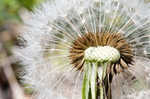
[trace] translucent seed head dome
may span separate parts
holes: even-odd
[[[110,67],[110,73],[115,76],[112,80],[112,99],[149,99],[150,93],[150,58],[150,12],[150,4],[143,0],[55,0],[53,1],[49,0],[42,4],[39,8],[35,9],[33,13],[29,12],[30,17],[24,20],[25,25],[20,32],[21,32],[19,39],[24,42],[25,46],[14,49],[16,55],[24,66],[24,76],[22,76],[24,83],[29,84],[34,91],[33,98],[38,99],[81,99],[81,95],[82,83],[83,76],[84,52],[87,48],[91,47],[104,46],[109,46],[116,49],[120,55],[117,60]]]

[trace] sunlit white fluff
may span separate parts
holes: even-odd
[[[132,44],[135,56],[135,65],[128,70],[132,72],[129,77],[123,76],[125,74],[116,75],[113,81],[112,90],[113,88],[113,99],[127,99],[149,99],[150,91],[146,91],[150,89],[150,76],[149,72],[150,68],[149,63],[150,60],[148,59],[150,52],[150,18],[149,20],[150,13],[149,4],[145,3],[144,0],[80,0],[55,0],[52,2],[48,1],[44,3],[32,13],[28,13],[32,16],[30,18],[24,21],[25,25],[21,31],[20,38],[18,39],[24,40],[25,46],[21,48],[15,50],[15,53],[21,61],[24,66],[25,70],[22,77],[24,79],[24,83],[30,84],[31,88],[35,90],[33,97],[37,99],[81,99],[82,72],[77,72],[70,63],[68,56],[70,46],[75,39],[88,31],[93,33],[100,32],[103,30],[109,30],[111,34],[111,32],[117,32],[121,33],[126,37],[128,42]],[[130,79],[134,74],[139,81],[145,81],[140,83],[143,88],[139,89],[134,88],[134,82]],[[148,95],[141,96],[143,92]],[[96,19],[98,18],[102,19],[99,21]],[[95,12],[99,11],[100,13]]]

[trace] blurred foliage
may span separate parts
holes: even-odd
[[[11,20],[19,21],[21,20],[19,16],[19,13],[20,9],[25,8],[29,10],[30,11],[32,11],[33,7],[40,3],[40,2],[44,0],[0,0],[0,25],[6,22],[7,21],[13,21]]]
[[[147,3],[150,3],[150,0],[143,0]]]
[[[23,11],[25,9],[29,11],[32,11],[34,7],[41,3],[41,2],[45,0],[0,0],[0,44],[4,45],[2,46],[6,53],[9,60],[9,57],[12,57],[12,49],[17,42],[18,42],[16,36],[17,38],[18,32],[18,28],[20,28],[21,24],[21,19],[20,14],[23,14],[19,12]],[[10,64],[13,69],[13,70],[15,74],[14,76],[16,77],[19,83],[23,87],[25,87],[25,90],[24,88],[26,94],[30,94],[34,91],[31,89],[26,87],[28,87],[29,85],[27,84],[25,85],[21,83],[21,80],[18,73],[22,71],[23,70],[22,65],[17,62],[15,62]],[[5,58],[0,54],[0,60],[2,60]],[[16,23],[17,21],[17,25]],[[1,99],[1,96],[0,98]]]

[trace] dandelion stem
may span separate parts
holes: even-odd
[[[96,83],[97,79],[97,71],[98,63],[97,62],[93,62],[91,63],[92,67],[91,78],[90,80],[91,88],[92,99],[96,99],[97,85],[97,81]]]
[[[100,81],[99,80],[100,85],[99,83],[100,93],[100,99],[106,99],[105,86],[104,81],[105,83],[104,79],[105,81],[107,67],[108,66],[108,62],[104,63],[102,63],[98,70],[98,78]]]
[[[106,72],[107,66],[108,63],[101,63],[101,66],[99,66],[99,62],[92,62],[86,61],[84,65],[84,76],[83,80],[82,93],[82,99],[97,99],[97,97],[100,97],[100,99],[106,99],[105,96],[106,98],[105,90],[105,86],[104,82],[103,82],[106,76]],[[97,93],[99,89],[100,93]],[[99,83],[98,81],[99,79]]]
[[[85,65],[84,76],[83,80],[82,93],[82,99],[89,99],[89,95],[90,87],[89,88],[90,82],[91,68],[90,64],[86,62],[85,61]]]
[[[100,84],[100,99],[103,99],[104,94],[103,91],[104,93],[102,82]]]

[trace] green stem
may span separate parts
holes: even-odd
[[[90,78],[91,89],[92,99],[96,99],[97,89],[97,71],[98,63],[97,62],[93,62],[92,64],[91,62],[92,66],[91,79]]]
[[[100,99],[105,99],[103,98],[104,96],[104,92],[103,88],[104,88],[101,82],[100,84]]]
[[[82,99],[95,99],[99,96],[96,95],[98,95],[100,96],[100,99],[106,99],[105,96],[106,98],[105,87],[104,82],[103,82],[106,76],[106,72],[108,63],[102,63],[101,66],[97,66],[99,65],[98,62],[92,62],[86,61],[84,65],[84,76],[83,80],[82,93]],[[99,88],[97,86],[98,85],[97,82],[97,77],[100,81],[99,84]],[[97,93],[98,89],[100,90],[100,93],[99,94]]]
[[[109,63],[103,63],[102,65],[103,69],[102,80],[104,80],[106,76],[107,68],[107,67]]]
[[[99,68],[98,75],[99,73],[100,85],[100,99],[108,99],[106,98],[106,94],[105,89],[106,91],[105,87],[104,80],[106,76],[107,71],[107,67],[109,63],[107,62],[104,63],[103,64],[102,62],[101,67],[98,67],[102,69],[100,70]],[[100,74],[101,72],[101,76]]]
[[[89,63],[87,62],[85,62],[84,69],[84,76],[83,80],[82,93],[82,99],[89,99],[90,83],[90,79],[91,71],[91,67]]]

